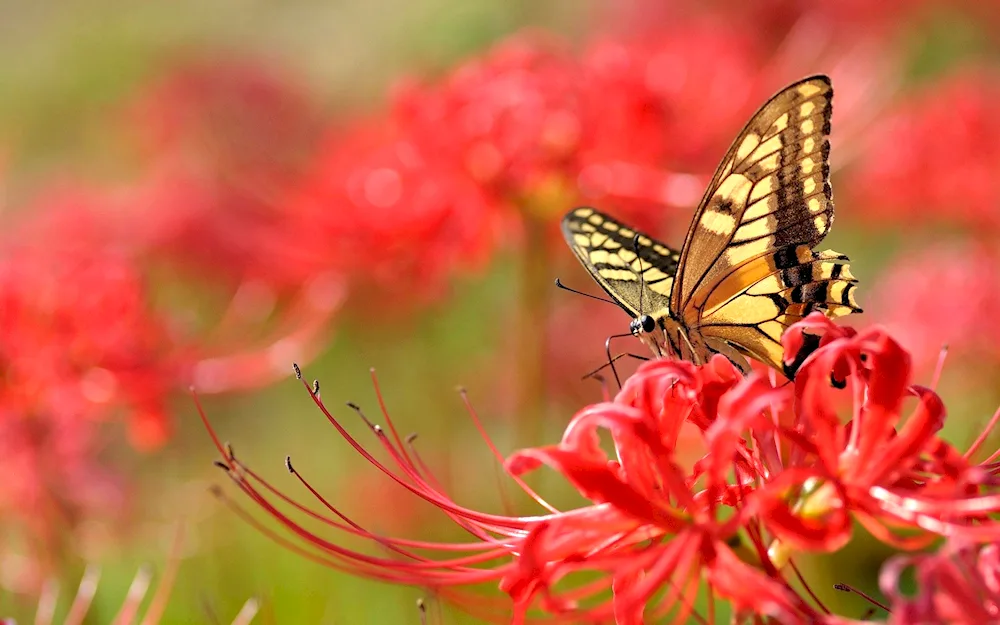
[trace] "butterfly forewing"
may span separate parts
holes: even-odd
[[[681,253],[681,269],[671,304],[678,311],[691,304],[697,290],[706,296],[705,287],[710,287],[734,267],[757,256],[776,252],[787,245],[814,244],[825,235],[832,217],[827,160],[832,88],[827,77],[813,77],[795,84],[778,93],[757,112],[737,137],[722,161],[692,221]]]
[[[854,281],[843,256],[831,251],[816,254],[812,249],[828,233],[834,217],[829,174],[829,135],[832,110],[832,87],[827,76],[814,76],[789,86],[766,103],[740,132],[722,161],[694,217],[684,244],[671,306],[691,330],[726,341],[759,360],[781,368],[780,338],[785,328],[813,310],[823,309],[833,316],[858,310],[853,298]]]
[[[608,294],[632,316],[668,314],[669,300],[680,254],[661,243],[591,208],[581,207],[569,212],[562,221],[562,230],[566,241],[584,266]]]

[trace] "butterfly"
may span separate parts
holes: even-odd
[[[786,328],[818,309],[832,318],[860,311],[853,294],[858,281],[851,274],[847,256],[831,251],[813,251],[829,231],[835,215],[829,178],[829,136],[832,107],[832,86],[829,78],[818,74],[795,83],[778,92],[753,115],[724,156],[699,205],[680,252],[589,207],[574,208],[562,220],[562,231],[569,246],[596,281],[633,319],[629,329],[659,357],[668,355],[703,364],[716,353],[724,355],[746,374],[750,357],[784,372],[791,379],[814,345],[801,351],[791,363],[784,362],[780,339]]]

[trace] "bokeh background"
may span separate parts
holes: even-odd
[[[212,423],[237,454],[284,492],[308,500],[308,493],[281,466],[286,453],[319,491],[368,529],[427,539],[462,539],[441,513],[410,499],[338,437],[292,374],[292,361],[321,382],[323,397],[349,429],[374,448],[375,443],[344,401],[379,415],[369,369],[375,367],[389,411],[402,430],[416,432],[421,456],[456,499],[479,509],[537,511],[510,495],[455,389],[463,385],[501,452],[553,441],[576,410],[602,396],[601,383],[580,378],[604,361],[604,337],[628,328],[621,310],[555,289],[553,279],[596,293],[557,233],[560,216],[575,204],[597,205],[679,246],[705,183],[741,124],[773,91],[810,73],[829,73],[836,89],[832,147],[837,224],[825,245],[851,256],[866,313],[848,324],[888,324],[912,352],[923,384],[935,380],[943,345],[950,346],[938,386],[949,407],[948,437],[964,443],[1000,402],[999,390],[1000,206],[1000,5],[969,0],[816,1],[574,0],[429,0],[139,3],[111,0],[24,3],[2,0],[0,4],[0,590],[0,615],[31,623],[39,606],[61,623],[81,580],[101,577],[87,623],[111,622],[138,571],[151,574],[151,588],[170,590],[161,623],[230,622],[250,597],[259,601],[255,623],[417,623],[416,597],[427,597],[434,622],[472,622],[425,592],[352,579],[293,554],[248,525],[225,502],[231,498],[269,525],[212,464],[217,457],[188,389],[195,388]],[[863,614],[867,605],[830,589],[835,581],[874,590],[878,566],[890,553],[861,534],[853,546],[833,557],[802,563],[816,592],[848,614]],[[575,499],[543,475],[532,483],[569,506]]]

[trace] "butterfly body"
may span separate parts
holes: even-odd
[[[749,370],[748,356],[784,371],[791,378],[802,359],[784,364],[780,338],[787,327],[817,309],[832,317],[859,311],[853,295],[856,282],[849,269],[847,257],[832,251],[813,251],[828,232],[834,216],[828,164],[832,88],[826,76],[814,76],[787,87],[766,103],[739,134],[717,170],[699,206],[680,252],[589,207],[574,208],[563,220],[562,229],[569,246],[599,284],[634,318],[629,329],[657,356],[672,356],[703,364],[716,353],[723,354],[745,372]]]

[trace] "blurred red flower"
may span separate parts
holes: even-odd
[[[127,481],[104,456],[112,437],[104,423],[120,419],[127,425],[128,438],[135,447],[149,450],[166,442],[173,426],[166,407],[167,396],[186,376],[186,365],[174,345],[169,323],[151,306],[151,295],[127,245],[113,245],[113,230],[100,210],[108,199],[95,191],[82,188],[66,188],[41,197],[24,208],[27,220],[7,227],[0,240],[0,469],[6,477],[0,485],[0,516],[3,520],[4,583],[20,591],[34,591],[66,556],[75,531],[84,520],[122,521],[128,510]]]
[[[245,58],[203,58],[180,62],[140,89],[127,106],[131,127],[145,158],[142,174],[123,201],[129,237],[198,275],[235,280],[264,280],[281,291],[296,286],[282,283],[287,274],[279,270],[281,260],[267,255],[275,230],[288,216],[287,195],[302,176],[315,151],[322,120],[318,108],[306,90],[287,74],[261,61]]]
[[[69,410],[54,410],[46,414],[24,411],[10,390],[0,391],[0,468],[5,476],[0,489],[0,513],[3,538],[0,542],[4,562],[0,568],[0,586],[16,592],[33,593],[65,562],[74,531],[83,522],[97,519],[114,524],[123,521],[130,511],[129,482],[103,458],[109,441],[97,423]],[[0,356],[0,373],[6,364]]]
[[[477,184],[417,139],[377,120],[357,126],[347,134],[333,133],[323,144],[307,178],[290,203],[281,236],[274,239],[281,258],[288,260],[283,269],[299,278],[324,272],[344,274],[357,286],[356,295],[364,298],[379,290],[393,296],[398,309],[441,294],[451,277],[480,269],[498,243],[502,217],[496,206]]]
[[[261,175],[270,177],[297,172],[311,153],[322,118],[317,106],[304,86],[297,83],[288,70],[255,58],[202,56],[178,61],[141,88],[127,105],[128,120],[147,161],[156,165],[168,160],[200,172],[211,172],[221,177],[232,176],[251,182]]]
[[[0,403],[6,413],[41,418],[57,413],[102,422],[121,410],[128,424],[130,440],[141,448],[157,447],[169,437],[170,425],[164,406],[166,394],[184,378],[185,364],[175,359],[169,324],[151,307],[151,295],[128,247],[113,245],[112,228],[104,226],[103,216],[91,209],[101,202],[93,192],[78,189],[61,191],[41,198],[24,211],[37,217],[9,230],[0,243],[0,365],[6,383],[0,390]]]
[[[766,61],[761,49],[749,33],[720,22],[690,19],[654,36],[621,40],[599,39],[584,53],[582,87],[588,142],[582,147],[579,177],[583,203],[608,204],[626,210],[630,221],[659,232],[666,230],[682,236],[685,220],[664,207],[694,207],[730,142],[755,109],[778,85],[760,79],[759,69]],[[710,55],[713,63],[704,65],[705,55]]]
[[[906,223],[910,225],[949,224],[963,226],[973,233],[993,234],[1000,225],[1000,188],[996,172],[1000,166],[1000,120],[995,113],[995,103],[1000,96],[1000,75],[977,68],[966,68],[931,84],[899,103],[898,107],[877,124],[868,138],[848,186],[854,196],[852,203],[865,207],[858,214],[876,223],[891,224]]]
[[[948,625],[975,625],[1000,621],[1000,543],[982,545],[960,541],[953,541],[944,545],[937,553],[914,556],[896,556],[884,566],[880,579],[881,590],[891,601],[892,613],[888,623],[895,624],[922,623]],[[911,568],[918,587],[915,592],[905,592],[900,588],[904,572]]]
[[[1000,329],[993,322],[994,311],[1000,309],[1000,258],[991,245],[971,245],[961,247],[933,246],[923,250],[904,253],[886,271],[872,290],[876,297],[871,312],[894,334],[913,356],[919,366],[927,368],[935,363],[942,349],[948,346],[950,359],[980,368],[985,364],[1000,364]]]
[[[155,271],[158,278],[188,291],[202,289],[213,299],[221,290],[232,296],[218,323],[189,331],[185,347],[191,371],[189,379],[204,393],[262,386],[287,370],[287,362],[310,359],[318,353],[344,298],[344,280],[329,267],[309,274],[293,268],[281,235],[293,218],[290,197],[297,191],[314,158],[324,120],[310,93],[286,71],[258,59],[239,57],[202,57],[181,60],[137,91],[126,107],[130,126],[146,159],[139,179],[115,193],[114,243],[132,245],[146,272]],[[199,325],[188,311],[183,311],[189,326]]]
[[[571,205],[595,203],[655,232],[662,230],[670,213],[664,207],[693,205],[701,194],[701,180],[685,172],[710,173],[752,103],[750,86],[759,55],[748,36],[697,23],[678,30],[675,36],[635,44],[602,40],[578,57],[561,41],[535,33],[523,33],[499,44],[481,57],[459,66],[444,79],[434,84],[407,83],[396,94],[392,120],[413,132],[422,145],[446,155],[502,203],[515,206],[531,218],[553,225]],[[700,53],[709,46],[717,59],[709,72],[700,67]]]

